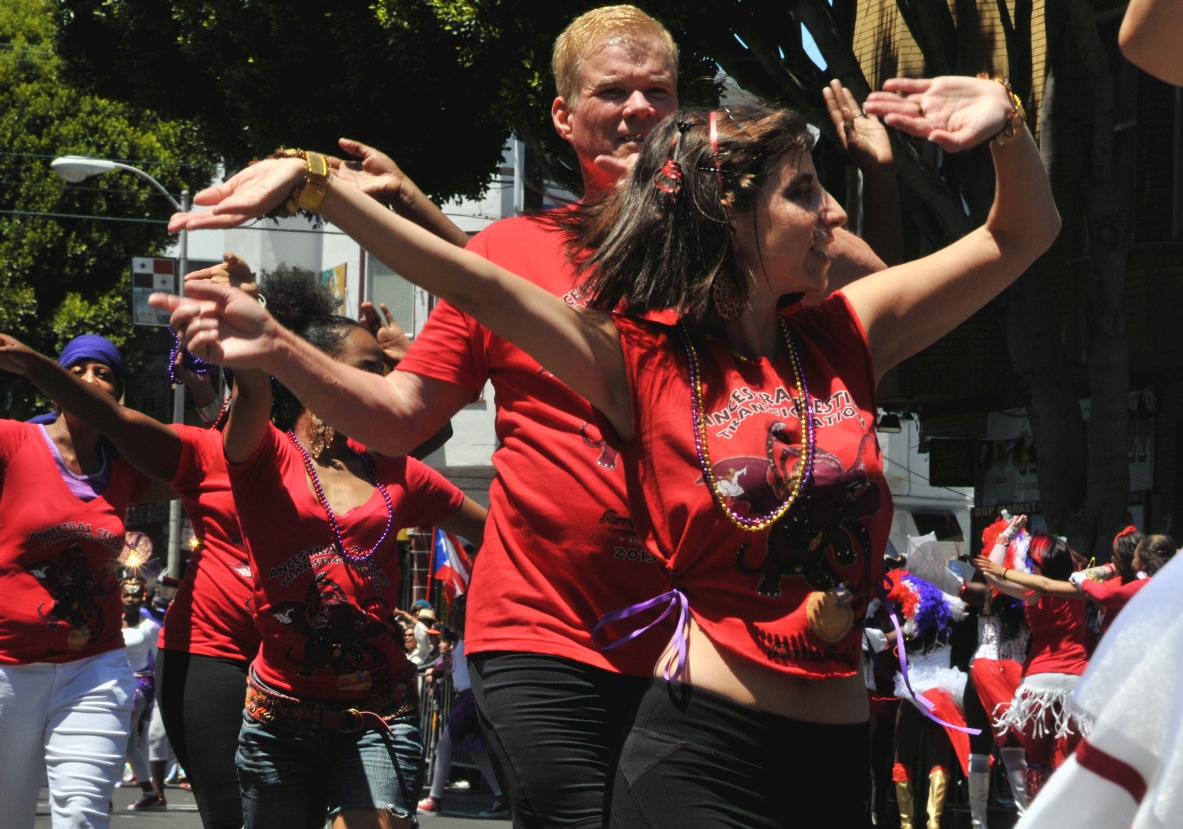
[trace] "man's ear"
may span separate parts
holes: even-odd
[[[556,97],[552,105],[552,121],[556,131],[561,138],[570,142],[573,129],[571,122],[572,117],[574,113],[574,109],[569,107],[565,99],[561,97]]]

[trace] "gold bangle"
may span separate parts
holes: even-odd
[[[994,81],[1002,85],[1011,103],[1011,111],[1002,130],[994,136],[992,140],[1003,146],[1017,139],[1022,133],[1026,123],[1026,113],[1022,101],[1012,90],[1008,80],[999,75],[991,76],[987,73],[979,73],[976,78]]]
[[[304,182],[296,186],[285,201],[266,215],[271,218],[283,218],[293,216],[300,210],[315,213],[328,190],[331,182],[327,159],[323,154],[281,147],[270,158],[278,159],[289,158],[300,158],[306,162],[307,175]]]

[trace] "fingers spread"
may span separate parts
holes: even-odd
[[[388,327],[396,325],[393,315],[388,307],[385,303],[381,303],[380,308],[385,318]]]
[[[183,300],[179,297],[173,294],[155,292],[149,295],[149,305],[162,310],[173,311],[179,307]]]

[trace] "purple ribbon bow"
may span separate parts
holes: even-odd
[[[685,671],[687,660],[687,650],[686,627],[688,620],[688,599],[679,589],[675,588],[651,599],[610,612],[602,616],[591,633],[592,643],[598,650],[609,651],[626,644],[660,623],[677,607],[679,611],[677,626],[671,640],[674,646],[674,652],[667,661],[663,672],[664,678],[668,681],[678,681]],[[665,602],[665,608],[657,618],[643,627],[632,631],[621,638],[602,646],[596,643],[596,635],[606,624],[628,618],[658,606]],[[675,667],[671,675],[671,666]]]

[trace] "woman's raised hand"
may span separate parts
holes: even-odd
[[[1012,109],[1012,104],[1003,86],[996,81],[962,76],[944,76],[932,79],[915,79],[897,78],[884,81],[884,92],[871,92],[865,103],[865,111],[882,117],[887,124],[915,136],[927,139],[949,152],[960,152],[991,139],[1005,128]]]
[[[376,339],[383,353],[386,364],[389,368],[395,367],[405,356],[411,344],[411,340],[398,324],[385,303],[380,304],[381,314],[386,318],[384,323],[372,301],[365,301],[360,304],[360,321]]]
[[[998,578],[1002,578],[1007,569],[1001,564],[997,564],[990,559],[984,556],[980,556],[975,559],[974,563],[977,568],[985,574],[989,574]]]
[[[257,300],[240,290],[205,279],[186,284],[187,296],[183,298],[172,294],[153,293],[148,302],[154,307],[172,312],[171,326],[179,335],[184,346],[197,356],[205,360],[238,368],[262,368],[282,328]]]
[[[32,366],[41,356],[40,354],[9,335],[0,333],[0,370],[22,375],[26,375]]]
[[[306,175],[306,162],[299,158],[264,159],[242,170],[223,183],[200,191],[194,198],[195,205],[212,207],[208,211],[173,214],[168,225],[169,232],[176,232],[183,228],[193,229],[206,228],[233,228],[249,220],[263,216],[283,203],[291,194],[294,188],[303,182]]]
[[[258,298],[258,287],[255,276],[247,262],[237,255],[231,252],[225,252],[221,263],[208,268],[192,272],[185,276],[186,291],[195,282],[206,280],[218,285],[223,285],[240,289],[253,298]]]

